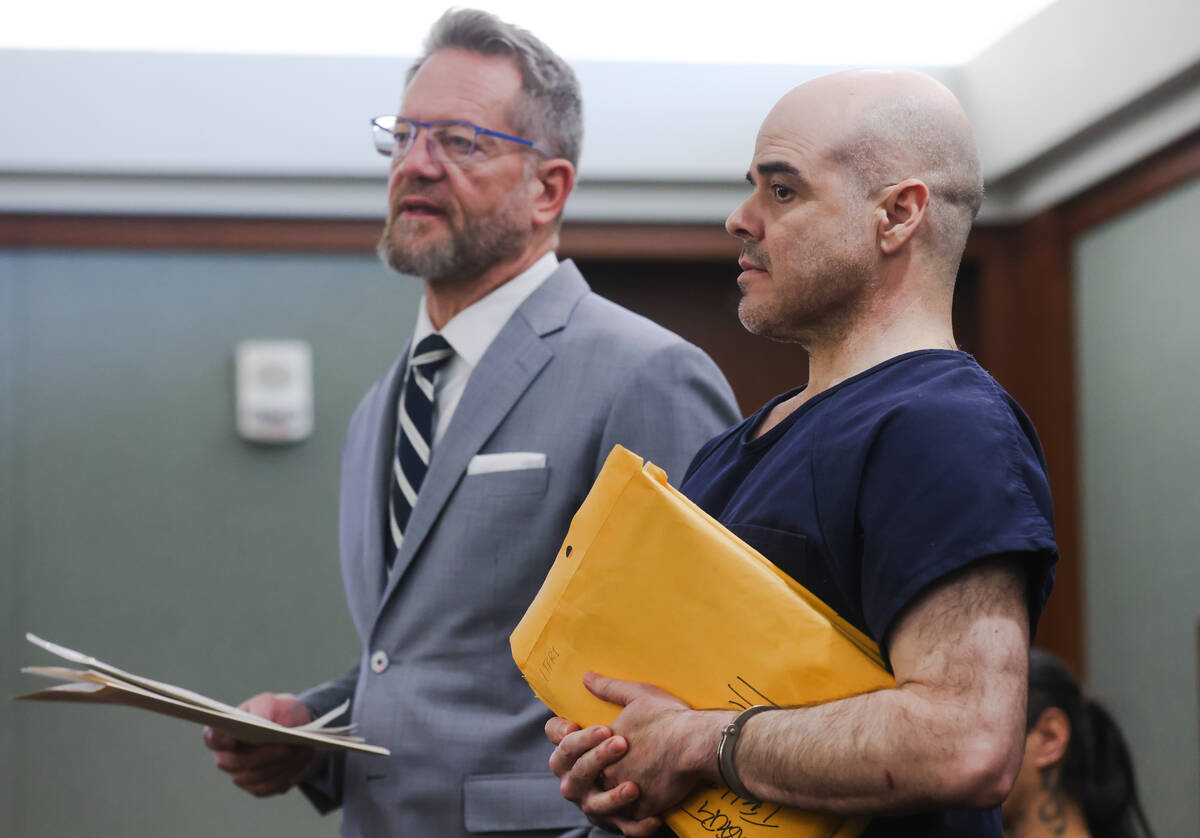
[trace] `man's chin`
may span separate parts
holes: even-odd
[[[761,318],[761,313],[744,295],[739,301],[737,314],[740,322],[745,329],[751,333],[757,335],[762,335],[761,331],[764,325]]]
[[[422,277],[434,276],[444,271],[453,256],[451,243],[445,235],[432,241],[414,241],[412,236],[404,235],[398,236],[396,226],[384,230],[377,247],[377,253],[386,265],[397,272]]]
[[[744,296],[739,302],[738,311],[738,318],[744,328],[752,334],[773,340],[782,341],[787,341],[785,325],[779,322],[778,312],[764,302],[751,300],[748,296]]]

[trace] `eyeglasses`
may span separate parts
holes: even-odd
[[[530,140],[490,130],[468,122],[448,119],[425,122],[392,116],[381,116],[373,119],[371,123],[375,148],[380,154],[398,160],[403,159],[411,150],[421,127],[427,129],[427,139],[431,153],[437,150],[443,160],[458,164],[468,160],[478,150],[488,151],[491,137],[513,142],[543,153],[545,149]]]

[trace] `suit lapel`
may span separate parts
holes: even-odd
[[[356,572],[360,589],[364,594],[362,602],[374,604],[381,602],[385,587],[385,575],[383,557],[383,535],[388,506],[392,464],[395,456],[395,431],[396,407],[411,345],[411,341],[382,381],[370,406],[366,426],[374,429],[362,468],[362,474],[368,482],[362,497],[368,498],[362,523],[361,542],[363,547],[359,554]]]
[[[413,562],[473,457],[493,434],[554,354],[541,338],[564,327],[572,309],[589,289],[576,267],[568,259],[524,301],[497,336],[473,371],[445,435],[434,448],[430,464],[408,524],[403,543],[387,583],[380,606],[381,612]]]

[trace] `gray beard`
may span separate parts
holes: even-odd
[[[377,253],[387,266],[400,273],[412,275],[433,283],[466,282],[478,277],[494,264],[518,256],[528,244],[530,229],[519,224],[510,199],[485,218],[469,218],[461,231],[452,231],[447,238],[419,248],[408,245],[401,234],[401,241],[394,241],[392,220],[385,226],[377,247]]]

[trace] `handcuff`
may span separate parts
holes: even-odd
[[[744,799],[757,800],[746,788],[738,776],[734,761],[738,739],[746,722],[755,715],[768,710],[781,709],[774,705],[754,705],[742,711],[723,729],[721,738],[717,748],[717,765],[719,774],[724,784],[734,793]]]

